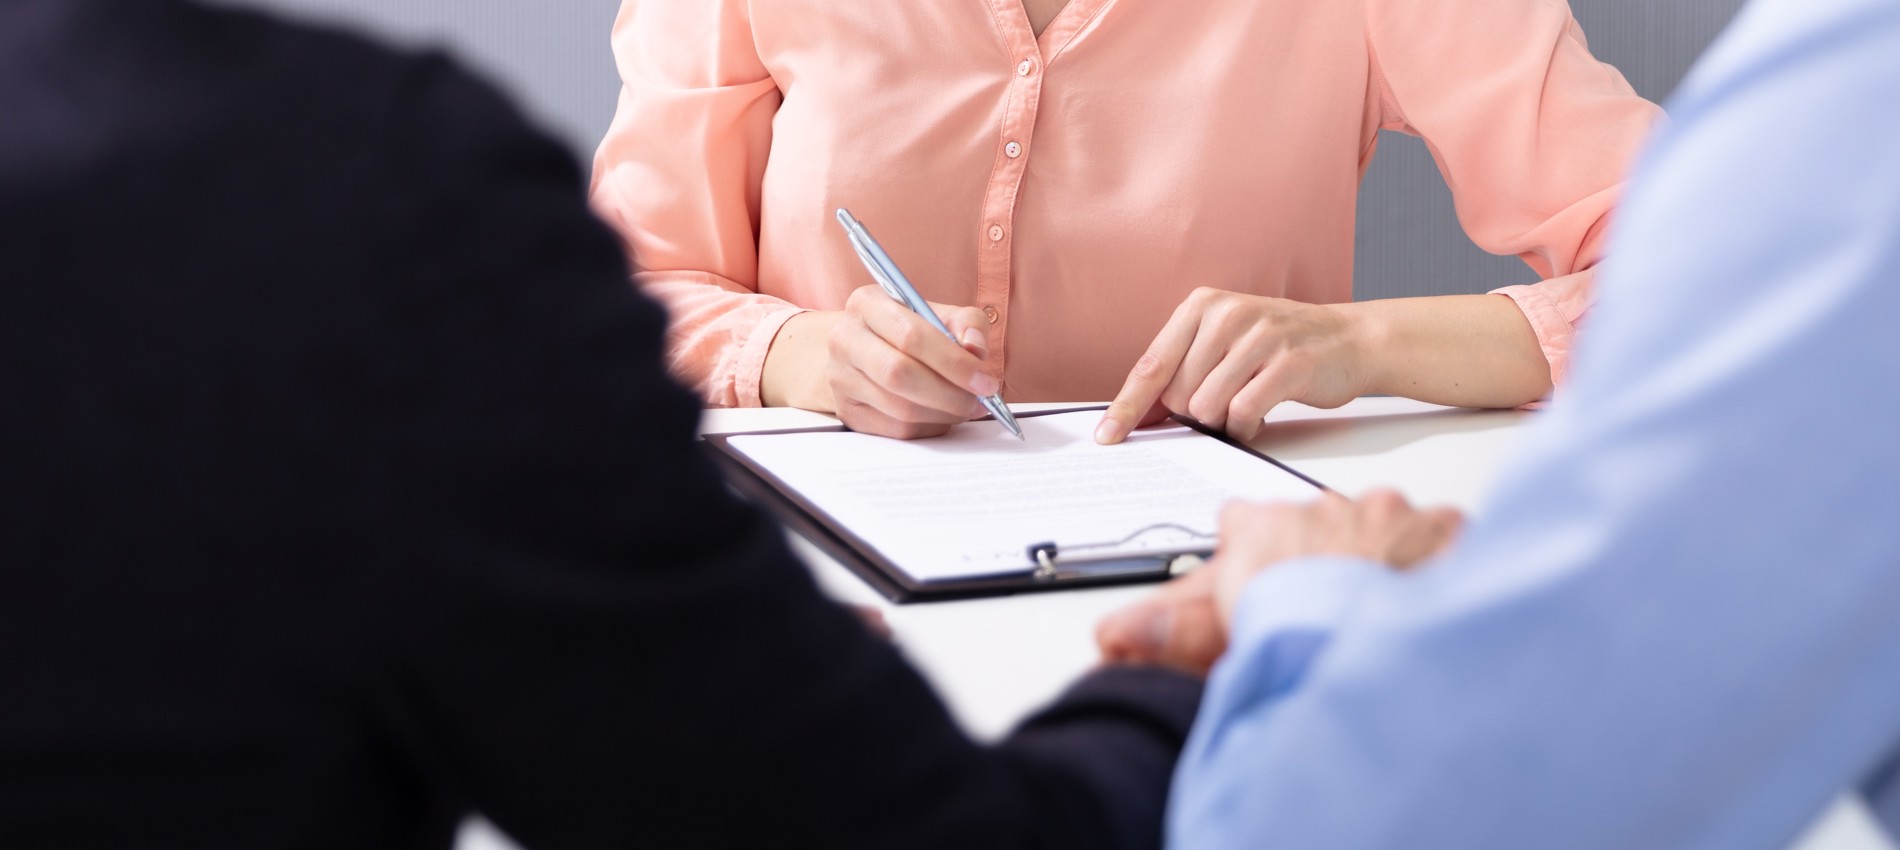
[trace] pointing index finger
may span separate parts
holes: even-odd
[[[1095,433],[1096,442],[1106,445],[1120,442],[1141,422],[1158,403],[1163,393],[1174,378],[1195,336],[1199,323],[1199,312],[1184,305],[1171,318],[1134,366],[1120,391],[1105,413]]]

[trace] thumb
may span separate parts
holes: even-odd
[[[954,339],[967,351],[980,360],[986,360],[988,353],[987,333],[988,319],[984,312],[974,307],[945,305],[932,302],[930,306],[942,320]]]
[[[980,347],[987,351],[987,330],[989,323],[986,313],[975,307],[944,304],[928,302],[930,307],[942,321],[953,337],[967,348],[970,346],[972,333],[979,342]]]

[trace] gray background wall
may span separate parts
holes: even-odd
[[[359,26],[408,43],[447,44],[514,93],[537,118],[585,157],[608,126],[618,87],[606,39],[619,0],[561,0],[549,4],[516,0],[224,0]],[[1470,243],[1457,225],[1449,193],[1420,141],[1389,133],[1361,191],[1355,292],[1360,299],[1482,291],[1535,278],[1520,261],[1485,254]],[[1692,61],[1741,5],[1742,0],[1571,0],[1596,55],[1620,68],[1642,95],[1659,100],[1668,96]]]
[[[1517,258],[1488,255],[1470,243],[1457,223],[1450,194],[1422,142],[1400,134],[1384,132],[1379,152],[1361,188],[1356,245],[1355,295],[1361,299],[1479,292],[1537,279]],[[1740,7],[1744,0],[1570,0],[1596,57],[1619,68],[1641,95],[1660,102],[1673,90],[1694,60]]]

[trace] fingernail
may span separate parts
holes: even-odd
[[[977,357],[982,358],[987,356],[987,346],[985,336],[979,329],[969,328],[964,331],[961,338],[961,343],[965,346],[977,349]]]
[[[969,389],[978,396],[989,396],[997,393],[1000,388],[1000,383],[988,374],[979,372],[969,380]]]
[[[1108,445],[1118,441],[1121,435],[1119,425],[1112,419],[1105,417],[1094,432],[1094,438],[1098,444]]]

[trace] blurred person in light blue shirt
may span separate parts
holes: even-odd
[[[1510,472],[1451,548],[1428,560],[1455,527],[1444,514],[1417,512],[1394,497],[1229,510],[1213,568],[1104,626],[1108,634],[1164,604],[1219,611],[1232,645],[1216,669],[1176,785],[1169,832],[1174,848],[1767,848],[1783,846],[1840,791],[1863,789],[1886,824],[1900,823],[1893,753],[1900,744],[1900,0],[1755,0],[1689,76],[1634,182],[1571,385],[1533,427]]]

